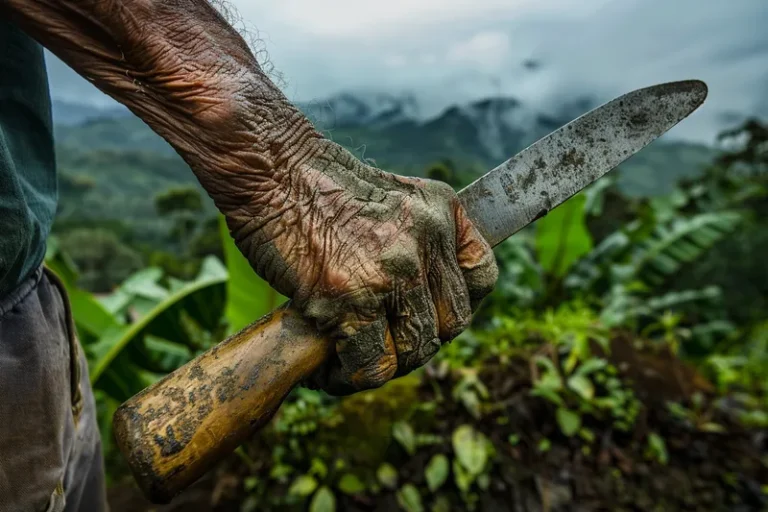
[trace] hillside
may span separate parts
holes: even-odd
[[[456,105],[429,119],[420,119],[412,98],[376,98],[373,103],[350,95],[340,95],[323,103],[302,106],[327,136],[348,148],[360,157],[372,160],[376,165],[402,174],[419,175],[432,163],[449,159],[468,176],[476,176],[502,162],[534,141],[589,109],[592,103],[586,99],[564,106],[556,114],[534,112],[513,98],[491,98],[465,105]],[[140,223],[142,231],[151,238],[149,231],[162,232],[164,223],[156,219],[152,200],[158,193],[177,186],[199,186],[187,166],[165,142],[137,118],[121,110],[97,111],[60,105],[55,108],[59,167],[62,174],[62,195],[60,217],[67,219],[117,220],[130,226]],[[667,192],[679,178],[694,176],[712,156],[713,151],[705,146],[676,142],[657,141],[621,166],[619,184],[627,195],[649,195]]]

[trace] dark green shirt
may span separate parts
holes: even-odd
[[[45,253],[45,242],[53,222],[57,199],[57,189],[51,114],[51,104],[42,47],[7,21],[0,20],[0,298],[12,290],[42,263]]]

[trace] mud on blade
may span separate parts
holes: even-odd
[[[700,106],[707,96],[707,87],[702,81],[691,80],[662,84],[636,90],[615,99],[583,115],[533,144],[459,192],[459,196],[469,215],[485,238],[494,246],[535,220],[541,217],[602,176],[677,124]]]

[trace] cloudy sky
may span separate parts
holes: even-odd
[[[676,129],[680,137],[711,142],[718,128],[754,113],[768,118],[768,0],[460,0],[229,0],[243,18],[242,26],[266,53],[287,96],[298,101],[318,100],[340,91],[413,92],[419,99],[425,115],[435,113],[449,104],[491,95],[515,96],[542,110],[587,93],[603,101],[632,89],[664,81],[693,78],[704,79],[711,89],[708,101],[692,118]],[[104,97],[53,57],[48,59],[54,98],[105,103]]]

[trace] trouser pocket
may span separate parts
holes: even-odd
[[[0,299],[0,401],[0,511],[40,511],[56,507],[64,498],[64,480],[67,462],[74,440],[72,377],[72,350],[66,326],[64,306],[60,295],[43,274],[43,269],[38,269],[34,274],[8,295]],[[55,498],[57,486],[61,492]]]
[[[80,348],[77,338],[71,306],[67,292],[62,281],[54,272],[47,268],[43,268],[44,272],[47,279],[57,290],[63,306],[63,319],[67,338],[70,350],[70,388],[72,412],[76,425],[79,420],[83,407],[83,391],[81,387]]]

